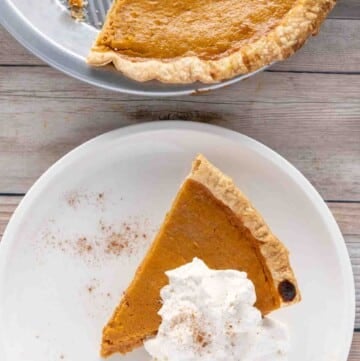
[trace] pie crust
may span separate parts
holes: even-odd
[[[232,180],[211,164],[207,160],[204,156],[200,155],[194,160],[193,168],[189,178],[194,180],[202,184],[209,189],[212,194],[225,205],[231,209],[258,242],[258,246],[269,271],[270,271],[278,296],[280,307],[288,306],[300,301],[301,297],[297,282],[290,264],[289,253],[286,248],[271,231],[258,211],[252,205],[245,195],[238,189]],[[285,284],[292,288],[293,295],[287,295],[282,291]]]
[[[216,59],[203,59],[197,56],[190,56],[165,59],[147,58],[133,58],[113,49],[106,49],[95,44],[87,58],[88,63],[95,66],[103,66],[112,62],[117,69],[127,76],[141,82],[155,79],[167,83],[189,83],[197,81],[205,83],[212,83],[231,78],[237,75],[249,73],[277,61],[287,58],[303,45],[309,36],[317,33],[321,24],[335,4],[337,0],[297,0],[288,13],[282,18],[277,26],[253,42],[247,44],[232,53]]]

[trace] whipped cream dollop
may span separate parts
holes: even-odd
[[[145,348],[155,361],[198,361],[202,360],[211,361],[287,361],[289,342],[287,328],[279,322],[262,316],[259,310],[253,306],[256,300],[254,285],[247,277],[246,273],[233,270],[210,270],[203,261],[195,258],[192,262],[173,270],[165,272],[169,279],[169,284],[161,289],[161,295],[163,304],[159,312],[162,320],[157,336],[144,342]]]

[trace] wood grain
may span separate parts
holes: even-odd
[[[221,125],[253,137],[274,149],[284,156],[303,172],[318,189],[324,198],[330,200],[360,200],[360,75],[264,73],[238,84],[212,93],[175,99],[146,99],[117,94],[86,85],[49,68],[21,68],[9,69],[0,67],[0,169],[6,169],[6,177],[0,177],[0,191],[20,193],[26,191],[36,178],[55,161],[71,149],[85,141],[104,132],[126,125],[144,121],[174,119],[192,120]]]
[[[353,270],[355,286],[356,300],[356,316],[355,327],[360,330],[360,237],[358,236],[346,235],[348,236],[344,236],[349,254],[350,256]]]
[[[360,202],[356,203],[329,202],[328,205],[338,223],[341,230],[344,235],[349,236],[353,236],[360,237]]]
[[[336,5],[334,9],[330,15],[331,18],[335,18],[340,19],[338,18],[347,19],[360,19],[360,1],[358,0],[338,0]]]
[[[271,69],[279,71],[300,71],[323,72],[355,72],[360,73],[360,20],[327,20],[323,25],[319,34],[308,41],[304,47],[286,61],[275,64]],[[359,5],[359,17],[360,15],[360,1],[356,0]]]
[[[0,25],[0,37],[1,41],[0,54],[0,65],[9,65],[13,66],[20,65],[46,65],[31,53],[19,43]]]
[[[352,346],[348,360],[349,361],[356,361],[360,360],[360,334],[359,332],[355,332],[354,335],[353,339]]]
[[[5,196],[0,196],[0,240],[10,219],[10,218],[23,197]]]
[[[318,36],[312,38],[308,42],[298,53],[286,61],[279,63],[272,67],[273,70],[282,71],[340,72],[360,72],[360,38],[358,35],[360,32],[360,21],[334,20],[329,19],[325,22]],[[0,37],[2,45],[0,48],[0,64],[21,65],[43,65],[43,63],[25,49],[0,27]],[[359,5],[360,1],[355,0]]]

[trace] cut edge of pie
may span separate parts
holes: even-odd
[[[162,226],[145,257],[139,266],[131,283],[123,295],[122,299],[103,331],[101,347],[101,356],[106,357],[118,352],[124,354],[131,351],[142,344],[144,340],[156,334],[158,325],[153,324],[146,334],[131,334],[117,328],[121,326],[119,322],[127,312],[131,314],[137,311],[130,307],[130,295],[139,284],[141,278],[145,278],[147,287],[151,279],[151,274],[145,274],[150,262],[156,257],[164,259],[168,255],[160,254],[158,245],[164,235],[164,231],[168,231],[169,223],[173,213],[178,206],[185,186],[190,183],[201,187],[215,199],[219,206],[232,214],[251,234],[256,243],[255,247],[260,250],[260,256],[257,250],[252,250],[261,265],[268,291],[267,297],[273,301],[269,309],[261,310],[264,315],[275,309],[297,303],[302,299],[294,273],[290,265],[288,250],[273,234],[261,216],[252,205],[245,195],[238,189],[231,179],[214,166],[203,155],[198,155],[194,160],[191,172],[183,183]],[[183,258],[181,264],[171,267],[175,268],[189,261]],[[140,318],[149,317],[148,313],[144,312]],[[157,292],[167,283],[162,283]],[[160,293],[158,296],[160,309]],[[154,263],[159,266],[159,260]],[[223,266],[230,263],[226,261]],[[180,254],[181,259],[185,254]],[[167,264],[172,263],[171,259]],[[163,274],[169,269],[164,270]]]
[[[105,48],[95,43],[87,58],[88,64],[95,66],[103,66],[110,63],[114,64],[115,68],[127,76],[141,82],[152,80],[158,80],[165,83],[191,83],[197,81],[205,83],[213,83],[257,70],[274,62],[286,59],[302,46],[308,37],[317,33],[321,24],[335,4],[337,0],[298,0],[293,8],[287,13],[276,27],[253,42],[248,44],[233,52],[217,59],[202,59],[197,56],[189,56],[166,59],[158,59],[154,58],[146,59],[132,58],[110,48]]]

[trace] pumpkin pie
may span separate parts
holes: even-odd
[[[273,62],[287,58],[305,43],[309,36],[317,33],[320,25],[337,0],[174,0],[115,0],[108,14],[104,25],[88,57],[88,63],[95,66],[101,66],[111,63],[120,71],[129,77],[141,81],[155,79],[169,83],[188,83],[199,81],[206,83],[213,83],[239,75],[254,71]]]
[[[301,300],[300,294],[295,277],[289,262],[288,251],[271,231],[261,216],[246,197],[234,184],[232,180],[223,174],[200,155],[195,159],[191,172],[182,185],[162,226],[113,315],[103,330],[101,355],[106,357],[116,352],[126,353],[141,345],[145,339],[156,334],[161,321],[158,312],[161,306],[160,299],[160,289],[168,283],[165,272],[192,261],[194,257],[200,258],[212,269],[233,269],[246,271],[255,286],[257,298],[256,305],[264,315],[281,307],[293,304]]]

